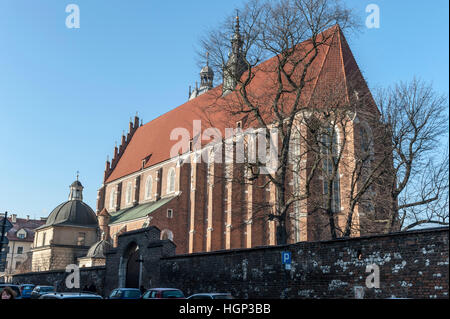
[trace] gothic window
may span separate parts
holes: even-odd
[[[148,176],[146,180],[145,189],[145,199],[151,199],[152,197],[152,176]]]
[[[132,194],[132,185],[130,181],[127,185],[126,196],[126,202],[127,204],[131,204]]]
[[[46,242],[46,233],[45,232],[43,233],[42,246],[45,246]]]
[[[300,144],[300,133],[296,132],[293,136],[291,144],[291,159],[293,167],[293,193],[296,197],[300,195],[300,165],[301,161]],[[294,203],[294,222],[292,223],[294,238],[294,242],[300,242],[300,201],[296,200]]]
[[[338,165],[337,161],[338,153],[338,144],[337,131],[330,128],[328,128],[321,138],[321,151],[323,158],[323,167],[322,167],[324,174],[323,183],[323,187],[324,195],[328,195],[329,182],[332,182],[331,194],[332,198],[332,206],[331,208],[333,212],[340,212],[340,176],[338,167],[334,168],[336,169],[335,175],[333,179],[331,179],[333,172],[334,167]]]
[[[365,153],[369,151],[370,144],[369,140],[369,136],[367,131],[365,127],[361,125],[360,128],[360,135],[361,147],[361,151]]]
[[[169,240],[173,241],[173,235],[172,231],[171,231],[167,229],[166,229],[161,232],[161,240]]]
[[[368,178],[368,177],[373,159],[373,144],[371,140],[371,131],[369,127],[366,122],[361,122],[359,133],[360,137],[360,143],[361,153],[362,167],[363,169],[362,174],[364,179]],[[372,193],[374,190],[373,183],[369,188]]]
[[[169,171],[167,179],[167,193],[171,193],[175,192],[175,170],[173,167],[169,169]]]
[[[114,203],[115,191],[113,187],[110,192],[109,205],[110,209],[114,209]]]

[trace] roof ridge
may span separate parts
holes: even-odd
[[[328,55],[331,49],[332,44],[336,35],[336,33],[334,33],[331,40],[331,44],[327,47],[327,51],[322,61],[322,62],[319,73],[318,74],[315,79],[314,85],[310,96],[309,97],[308,103],[305,105],[309,105],[316,91],[317,85],[318,82],[324,68],[325,63],[328,57]],[[334,26],[333,28],[335,28]]]
[[[348,103],[350,103],[350,99],[349,88],[347,80],[347,73],[345,69],[345,65],[343,53],[342,42],[341,35],[345,38],[340,28],[338,28],[339,46],[339,52],[341,60],[341,65],[344,78],[344,84],[346,88],[346,98]]]

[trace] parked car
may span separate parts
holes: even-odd
[[[30,284],[21,284],[20,287],[21,294],[23,299],[26,299],[31,298],[31,294],[35,286],[36,285]]]
[[[185,297],[182,291],[178,289],[172,288],[153,288],[148,290],[143,294],[142,299],[185,299]]]
[[[109,299],[140,299],[141,297],[141,293],[139,289],[133,288],[118,288],[114,290],[113,290],[109,296]]]
[[[57,292],[53,293],[45,294],[39,297],[39,299],[103,299],[101,296],[93,293],[76,292],[66,293],[60,293]]]
[[[41,296],[49,293],[56,292],[54,287],[52,286],[36,286],[33,290],[31,294],[31,299],[37,299]]]
[[[199,293],[190,296],[186,299],[234,299],[232,295],[229,293]]]
[[[15,299],[22,299],[22,295],[20,290],[20,286],[19,285],[7,284],[0,284],[0,293],[4,288],[5,287],[10,287],[16,294]]]

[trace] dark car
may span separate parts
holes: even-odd
[[[52,286],[36,286],[33,290],[31,294],[31,299],[37,299],[41,296],[45,294],[51,293],[55,292],[55,288]]]
[[[172,288],[153,288],[148,290],[147,290],[142,297],[142,299],[185,299],[185,297],[182,291],[178,289]]]
[[[232,295],[229,293],[198,293],[200,294],[195,294],[188,297],[187,299],[234,299]]]
[[[82,300],[89,299],[103,299],[101,296],[93,293],[86,293],[82,292],[78,293],[74,292],[70,293],[60,293],[54,292],[56,293],[45,294],[38,298],[41,299],[84,299]]]
[[[31,298],[31,294],[35,286],[36,285],[30,284],[21,284],[20,287],[21,294],[23,299],[26,299]]]
[[[109,296],[109,299],[140,299],[141,297],[141,293],[139,289],[133,288],[118,288],[114,290],[113,290]]]
[[[19,285],[7,284],[0,284],[0,293],[4,288],[5,287],[10,287],[16,294],[15,299],[22,299],[22,295],[20,290],[20,286]]]

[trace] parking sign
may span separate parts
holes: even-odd
[[[289,265],[290,265],[292,261],[292,257],[291,252],[282,252],[282,264]]]

